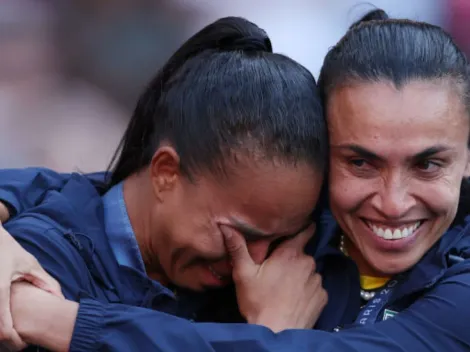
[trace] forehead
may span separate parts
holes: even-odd
[[[257,163],[239,163],[237,170],[215,190],[223,201],[224,212],[219,212],[221,219],[225,222],[243,224],[267,234],[286,233],[294,231],[303,226],[316,205],[322,187],[323,177],[323,172],[305,163],[290,164],[273,162],[259,162]]]
[[[372,144],[377,147],[393,144],[395,150],[400,150],[406,147],[421,147],[425,144],[433,143],[446,144],[466,143],[469,129],[468,118],[457,89],[452,87],[449,82],[443,81],[430,82],[426,81],[411,81],[398,89],[388,82],[358,83],[336,89],[329,100],[327,112],[331,144],[345,143]]]

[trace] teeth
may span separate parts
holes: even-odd
[[[410,226],[403,228],[399,229],[395,228],[382,228],[375,225],[369,224],[370,227],[376,235],[382,238],[389,240],[393,240],[405,238],[413,234],[415,230],[419,227],[421,223],[420,222],[416,222],[416,223]]]
[[[387,228],[385,231],[383,238],[388,239],[392,239],[393,235],[391,230]]]
[[[212,267],[213,266],[209,266],[209,269],[213,275],[217,277],[218,279],[222,279],[222,276],[217,273]]]

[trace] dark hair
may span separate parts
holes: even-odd
[[[400,19],[390,19],[383,10],[377,9],[368,13],[358,21],[354,23],[346,34],[326,55],[318,82],[320,93],[325,109],[327,109],[328,100],[332,90],[342,85],[357,82],[374,82],[385,80],[392,82],[398,89],[411,80],[431,80],[445,78],[453,80],[461,89],[462,101],[470,113],[470,84],[467,58],[454,42],[449,34],[439,27],[426,23]],[[470,209],[470,182],[465,178],[462,183],[458,212],[453,224],[462,221]]]
[[[421,79],[430,80],[444,78],[453,79],[463,90],[462,99],[469,112],[470,110],[470,90],[467,58],[454,42],[449,34],[439,27],[431,24],[403,19],[390,19],[383,10],[377,9],[368,13],[361,19],[353,24],[345,35],[326,55],[318,82],[322,100],[326,104],[331,90],[338,86],[358,81],[371,82],[385,80],[392,82],[397,88],[412,80]]]
[[[140,98],[124,136],[111,164],[116,162],[111,176],[110,187],[149,164],[155,151],[163,142],[171,144],[179,154],[182,173],[190,178],[195,171],[208,170],[216,173],[225,171],[226,161],[230,153],[241,148],[253,148],[264,156],[294,162],[307,160],[322,169],[326,161],[328,144],[325,122],[315,80],[308,70],[288,57],[273,53],[270,40],[266,33],[254,24],[242,18],[229,17],[218,20],[199,31],[180,47],[157,74]]]

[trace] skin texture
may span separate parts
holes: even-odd
[[[63,297],[59,283],[44,270],[35,258],[21,247],[0,224],[0,247],[3,253],[0,274],[0,282],[8,283],[18,281],[27,281],[45,291],[52,293],[58,297]],[[3,302],[0,306],[0,340],[3,344],[0,348],[6,346],[12,350],[19,350],[24,348],[24,343],[18,334],[13,328],[13,324],[10,303],[10,285],[0,288],[0,302]]]
[[[8,209],[4,204],[0,202],[0,223],[3,223],[7,221],[10,215]]]
[[[273,242],[295,236],[310,225],[312,210],[315,206],[321,189],[322,174],[313,167],[300,162],[295,165],[278,161],[265,161],[253,155],[241,154],[229,161],[227,176],[212,176],[208,173],[197,174],[193,183],[181,173],[178,155],[173,148],[167,146],[157,149],[149,168],[127,179],[124,185],[124,194],[129,216],[137,238],[148,274],[163,283],[170,283],[197,291],[225,285],[231,281],[232,267],[225,247],[220,225],[226,225],[241,233],[246,239],[249,252],[254,262],[261,263],[266,257]]]
[[[262,264],[255,263],[251,257],[243,236],[229,227],[222,226],[226,246],[233,264],[233,277],[236,288],[238,304],[241,313],[246,319],[248,323],[263,325],[276,332],[291,328],[308,329],[314,326],[328,300],[327,292],[323,289],[321,275],[315,272],[315,263],[312,257],[305,254],[304,249],[314,232],[314,226],[312,225],[298,235],[281,243]],[[282,289],[278,286],[282,282]]]
[[[78,303],[69,301],[52,295],[45,291],[25,282],[17,282],[12,285],[11,307],[13,316],[14,328],[27,344],[38,345],[46,348],[52,351],[68,351],[72,336],[76,318],[78,311]]]
[[[457,210],[462,178],[468,175],[469,156],[467,145],[469,134],[469,119],[456,84],[446,79],[436,81],[413,81],[406,83],[398,89],[389,82],[358,83],[336,88],[328,101],[327,114],[331,147],[330,194],[331,209],[347,237],[347,248],[351,256],[357,263],[363,275],[386,276],[405,271],[417,263],[420,259],[443,234],[452,222]],[[370,225],[395,228],[414,223],[419,220],[423,223],[409,238],[394,241],[381,239],[372,232]]]

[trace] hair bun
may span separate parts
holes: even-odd
[[[365,23],[372,21],[378,21],[385,20],[389,19],[389,17],[385,11],[381,9],[374,9],[376,10],[372,10],[363,16],[362,18],[351,25],[350,28],[351,29]]]
[[[202,29],[185,42],[172,56],[156,78],[160,81],[161,87],[165,84],[174,72],[178,70],[187,60],[206,51],[233,51],[254,52],[252,51],[272,52],[271,42],[266,32],[255,24],[241,17],[224,17],[208,25]]]
[[[216,46],[221,50],[226,51],[238,51],[236,50],[245,51],[272,52],[272,47],[270,39],[267,36],[263,38],[254,36],[238,37],[233,37],[227,36],[227,37],[220,39]]]
[[[205,35],[206,48],[227,51],[249,51],[272,52],[272,44],[266,32],[253,23],[241,17],[226,17],[220,19],[212,24],[209,30]]]

